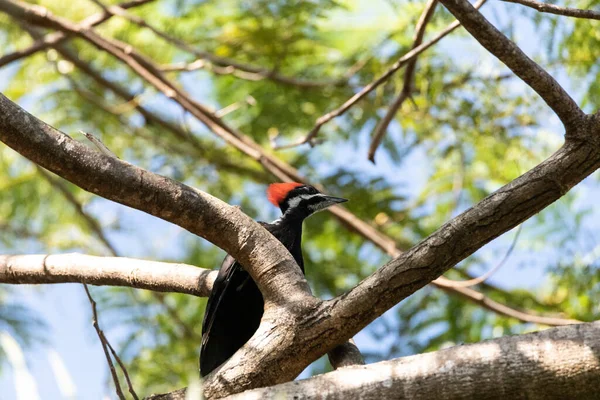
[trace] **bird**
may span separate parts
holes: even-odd
[[[202,326],[202,338],[200,356],[200,376],[205,377],[227,360],[251,338],[258,328],[264,309],[263,297],[252,277],[231,255],[227,255],[223,261],[208,299]],[[273,183],[267,187],[267,198],[274,205],[280,208],[282,216],[271,223],[258,222],[286,247],[304,274],[304,264],[301,246],[303,220],[311,215],[336,204],[346,202],[348,199],[326,195],[309,185],[295,182]]]

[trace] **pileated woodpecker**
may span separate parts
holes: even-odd
[[[202,340],[200,360],[200,373],[203,378],[228,359],[251,338],[259,326],[264,307],[262,295],[252,278],[232,256],[227,255],[222,264],[207,303],[202,329]],[[270,185],[267,190],[268,200],[281,209],[283,216],[271,223],[258,222],[264,227],[286,247],[304,273],[304,267],[301,246],[302,224],[304,219],[316,212],[335,204],[347,201],[346,199],[324,195],[312,186],[296,183],[276,183]]]

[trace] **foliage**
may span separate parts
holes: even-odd
[[[441,224],[542,160],[560,145],[560,137],[545,105],[504,67],[476,47],[464,34],[457,33],[419,57],[413,95],[400,109],[372,166],[365,158],[371,132],[403,85],[403,73],[398,73],[347,112],[321,129],[321,145],[280,151],[276,154],[332,193],[349,198],[348,209],[407,248],[437,229]],[[167,74],[200,101],[218,109],[240,102],[240,107],[223,118],[268,149],[271,137],[283,145],[308,133],[319,116],[335,108],[382,73],[412,45],[413,28],[424,4],[404,1],[270,1],[162,0],[129,11],[161,30],[201,50],[305,81],[337,80],[359,61],[365,65],[341,85],[327,84],[315,88],[299,87],[265,78],[249,80],[204,70]],[[264,185],[275,180],[256,163],[230,148],[159,93],[144,87],[142,80],[115,58],[76,38],[64,46],[99,74],[132,94],[146,108],[174,125],[183,135],[142,117],[127,99],[120,98],[52,48],[0,70],[3,93],[45,121],[83,141],[79,129],[97,134],[118,156],[137,165],[185,182],[240,207],[252,217],[263,220],[276,219],[278,211],[265,202]],[[589,180],[579,189],[528,222],[508,267],[519,282],[505,276],[476,288],[493,299],[517,308],[587,320],[598,319],[600,310],[592,298],[599,296],[597,242],[589,240],[590,220],[599,217],[589,202],[581,201],[581,193],[598,193],[597,180]],[[204,300],[179,295],[107,288],[94,290],[106,330],[127,332],[118,346],[136,387],[148,394],[184,386],[196,372]],[[33,165],[5,147],[0,147],[0,223],[2,252],[10,253],[77,251],[106,255],[111,253],[83,215]],[[370,325],[362,337],[369,361],[437,349],[449,345],[539,328],[492,313],[464,300],[428,286]],[[89,218],[97,219],[119,255],[175,260],[206,267],[217,267],[224,253],[180,230],[145,231],[155,222],[67,185]],[[306,222],[304,248],[308,277],[316,295],[326,298],[343,293],[387,261],[389,257],[323,212]],[[568,84],[589,109],[599,108],[598,21],[577,20],[541,39],[549,41],[533,55],[574,77]],[[160,65],[194,61],[194,56],[123,18],[114,17],[96,29],[103,35],[127,42]],[[502,239],[486,247],[447,275],[458,280],[487,270],[505,255],[510,241]],[[0,13],[0,46],[8,51],[24,48],[33,40],[11,19]],[[38,1],[59,16],[78,21],[99,11],[91,2]],[[14,317],[14,309],[2,307],[0,319],[23,340],[30,340],[37,322]],[[551,31],[558,17],[526,12],[517,21]],[[439,7],[427,32],[438,31],[452,19]],[[510,26],[500,17],[493,21],[510,32]],[[323,361],[312,369],[312,373],[328,368]],[[507,14],[503,4],[488,7]]]

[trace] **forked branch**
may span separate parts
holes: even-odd
[[[541,96],[546,103],[557,115],[567,130],[572,129],[585,114],[571,97],[550,74],[531,59],[514,43],[510,40],[497,29],[478,11],[466,0],[439,0],[479,43],[502,62],[537,93]]]
[[[410,97],[413,90],[413,84],[417,59],[416,57],[409,61],[405,69],[403,86],[399,94],[388,110],[384,117],[377,126],[373,134],[372,140],[368,152],[368,159],[374,163],[375,153],[387,131],[389,125],[406,99]],[[417,23],[414,36],[412,49],[416,48],[422,43],[426,28],[434,13],[438,0],[429,0],[426,5]]]
[[[285,247],[263,228],[239,210],[203,192],[111,157],[106,156],[74,140],[37,119],[0,94],[0,140],[27,158],[84,189],[113,201],[144,211],[180,226],[208,240],[227,251],[244,265],[256,280],[265,298],[289,298],[290,294],[301,297],[309,296],[308,286],[302,273]],[[223,235],[225,231],[232,234]]]
[[[296,141],[286,145],[282,145],[277,147],[279,149],[289,148],[312,142],[318,134],[322,126],[337,117],[342,115],[346,112],[354,105],[383,83],[420,54],[431,47],[460,26],[460,21],[454,21],[432,39],[414,48],[399,59],[383,74],[375,80],[367,85],[361,90],[337,108],[329,112],[318,118],[312,130],[304,137]],[[478,0],[474,6],[477,10],[487,1],[485,0]]]

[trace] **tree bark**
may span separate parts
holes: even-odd
[[[456,346],[448,349],[361,366],[348,367],[307,379],[249,391],[226,397],[230,400],[318,399],[322,400],[371,399],[441,400],[484,399],[488,400],[523,399],[532,400],[597,399],[600,392],[600,322],[595,322],[551,329],[535,333],[505,337],[473,344]],[[170,400],[183,399],[184,388],[174,392],[149,397],[148,400]]]
[[[315,299],[309,293],[309,288],[304,276],[291,255],[282,244],[267,231],[237,208],[231,206],[208,194],[163,176],[158,175],[113,157],[109,157],[90,148],[39,120],[0,94],[0,140],[27,158],[87,191],[148,213],[180,226],[208,240],[225,250],[243,265],[253,277],[267,300],[285,302],[291,298],[306,300]]]
[[[34,284],[67,283],[71,282],[101,285],[122,286],[164,292],[176,292],[205,297],[210,294],[217,272],[180,263],[169,263],[143,260],[121,257],[101,257],[78,254],[63,254],[59,255],[0,255],[0,283],[19,284]]]

